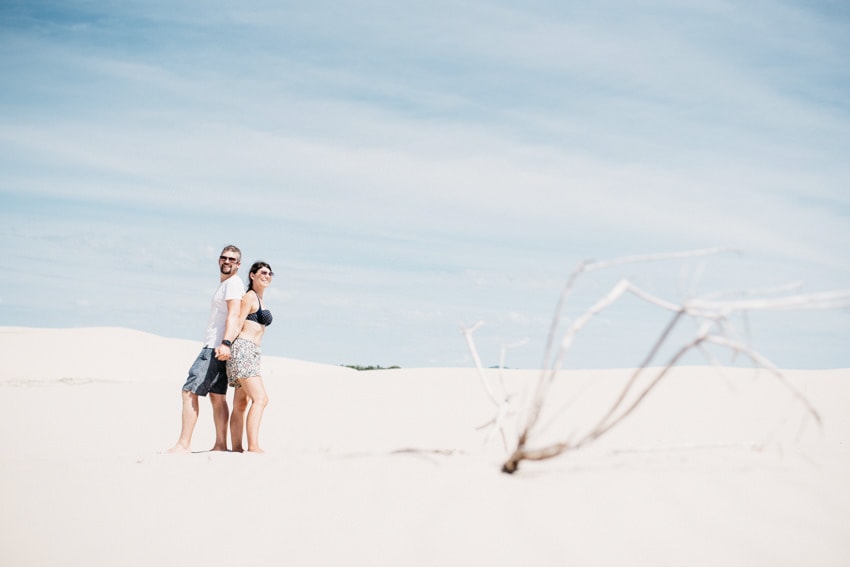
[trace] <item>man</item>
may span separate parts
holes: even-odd
[[[212,451],[227,451],[227,433],[229,413],[226,397],[228,384],[225,362],[229,357],[231,343],[239,332],[239,322],[240,306],[245,287],[237,274],[241,261],[241,251],[235,246],[229,245],[224,247],[219,258],[220,284],[212,298],[210,315],[201,352],[191,367],[182,391],[182,424],[180,436],[176,444],[167,453],[190,453],[191,439],[199,414],[198,396],[210,395],[216,434],[216,440]]]

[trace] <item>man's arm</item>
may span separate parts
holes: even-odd
[[[239,333],[240,329],[240,313],[242,301],[238,299],[227,300],[227,311],[224,338],[233,341]],[[216,358],[220,360],[227,360],[230,356],[230,347],[222,344],[216,347],[215,352]]]

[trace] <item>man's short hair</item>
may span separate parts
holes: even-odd
[[[240,249],[234,245],[227,245],[222,249],[222,253],[226,251],[230,251],[235,252],[238,256],[240,263],[241,261],[242,254]]]

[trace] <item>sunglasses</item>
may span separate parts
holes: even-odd
[[[266,276],[274,276],[274,272],[267,270],[261,270],[255,273],[259,274],[257,275]]]
[[[219,261],[224,262],[239,263],[239,259],[238,258],[225,256],[221,255],[223,256],[220,256]]]

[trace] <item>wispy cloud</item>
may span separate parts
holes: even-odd
[[[35,304],[62,305],[51,289],[65,276],[89,283],[100,301],[43,314],[45,324],[122,323],[122,312],[141,329],[191,336],[197,324],[182,315],[188,304],[203,312],[206,262],[224,242],[239,241],[247,253],[283,263],[279,297],[302,334],[281,330],[280,352],[335,361],[416,364],[462,359],[463,345],[454,334],[458,319],[489,318],[494,336],[511,337],[515,328],[541,332],[561,279],[578,259],[717,244],[744,248],[754,259],[748,269],[725,271],[759,280],[805,279],[831,287],[848,286],[850,109],[849,12],[837,4],[677,2],[579,4],[483,2],[433,3],[403,7],[389,2],[288,4],[164,3],[129,5],[6,3],[0,10],[0,69],[8,79],[0,98],[0,229],[22,266],[35,259],[39,268],[15,273],[41,291],[29,300],[2,286],[4,318],[20,322]],[[114,283],[135,295],[151,289],[160,308],[130,311]],[[405,351],[408,360],[353,360],[358,351],[379,353]],[[350,337],[352,326],[371,330]]]

